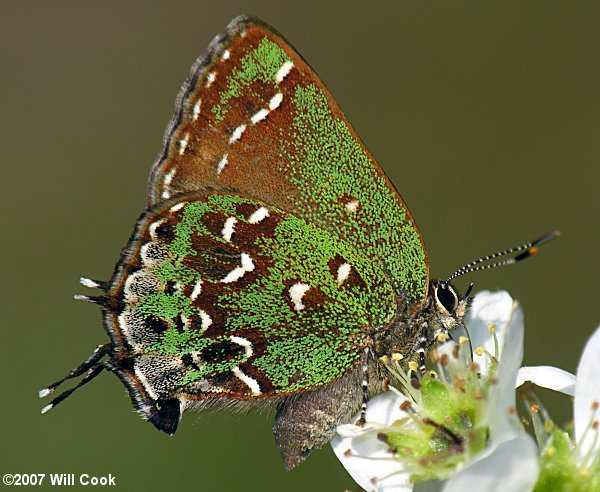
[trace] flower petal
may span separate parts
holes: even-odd
[[[475,295],[474,301],[465,318],[465,325],[467,326],[472,345],[474,349],[480,346],[484,347],[490,354],[502,357],[503,350],[504,330],[511,317],[513,309],[513,300],[507,292],[501,291],[492,293],[488,291],[481,291]],[[487,373],[490,363],[489,359],[486,355],[482,356],[474,355],[474,361],[478,363],[483,374]],[[496,333],[499,344],[500,354],[495,354],[494,340],[489,331],[490,324],[496,325]]]
[[[533,383],[538,386],[560,392],[570,396],[574,396],[575,390],[576,377],[572,374],[559,368],[551,366],[527,366],[520,368],[517,377],[516,386],[517,388],[528,381]]]
[[[346,438],[351,439],[361,436],[373,428],[372,426],[367,423],[363,428],[354,424],[347,424],[339,425],[336,431],[338,435],[342,438]]]
[[[489,399],[489,415],[490,437],[493,442],[498,443],[512,438],[522,431],[516,412],[515,393],[515,382],[523,357],[523,339],[524,335],[523,312],[517,303],[513,301],[511,317],[502,325],[503,343],[502,355],[495,376],[496,384],[490,388]]]
[[[368,425],[364,428],[355,427],[356,433],[350,431],[347,425],[339,426],[338,434],[330,441],[335,454],[351,476],[362,488],[369,491],[376,490],[399,492],[413,491],[413,486],[409,481],[409,475],[403,472],[402,463],[392,457],[387,445],[376,438],[376,427],[388,425],[401,418],[406,417],[406,413],[398,408],[404,399],[390,390],[369,400],[366,417]],[[354,420],[358,419],[360,415],[355,415]]]
[[[586,432],[592,421],[597,419],[597,411],[592,410],[592,405],[600,403],[600,386],[598,379],[600,372],[600,328],[599,326],[586,344],[578,366],[574,402],[574,421],[575,439],[582,457],[591,453],[597,453],[600,448],[600,440],[596,430],[590,429]]]
[[[450,479],[446,483],[443,489],[444,492],[463,492],[467,490],[479,490],[489,492],[530,492],[535,485],[539,472],[539,465],[537,457],[538,451],[537,447],[530,436],[523,434],[487,449]]]
[[[368,403],[366,416],[367,424],[372,423],[376,423],[385,425],[389,425],[399,419],[406,417],[408,414],[400,409],[400,405],[408,399],[396,390],[390,390],[375,397],[369,400]],[[361,416],[357,413],[356,420]]]

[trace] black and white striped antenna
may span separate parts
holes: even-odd
[[[476,271],[494,268],[502,266],[514,264],[534,255],[538,252],[539,247],[547,242],[560,236],[560,231],[553,231],[533,241],[484,256],[465,265],[457,270],[444,281],[444,284],[448,284],[455,278],[462,275]],[[512,254],[513,253],[519,253],[513,257],[490,263],[486,262]]]

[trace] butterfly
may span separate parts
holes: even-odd
[[[177,98],[176,109],[164,136],[163,149],[151,171],[146,207],[108,283],[82,278],[83,285],[104,291],[99,297],[78,296],[99,303],[109,342],[96,348],[89,358],[63,378],[39,392],[43,398],[65,381],[84,375],[77,385],[56,397],[42,412],[49,410],[104,370],[114,373],[125,386],[138,413],[162,432],[173,435],[184,411],[220,407],[243,410],[273,404],[276,408],[274,435],[286,469],[292,469],[331,438],[337,425],[348,421],[361,409],[363,418],[368,398],[383,391],[388,375],[383,359],[394,354],[423,363],[424,353],[437,339],[462,322],[470,300],[447,281],[430,280],[427,255],[419,230],[404,201],[357,135],[316,73],[281,35],[257,18],[237,16],[196,61]],[[530,255],[542,240],[522,246],[517,260]],[[466,266],[454,275],[475,269],[492,254]]]

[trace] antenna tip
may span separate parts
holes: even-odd
[[[560,236],[560,232],[558,231],[552,231],[535,240],[531,242],[531,246],[541,246],[541,245],[553,240]]]

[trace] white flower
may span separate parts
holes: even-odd
[[[422,380],[423,386],[421,394],[413,394],[410,399],[394,389],[369,401],[365,428],[350,425],[340,426],[332,444],[335,453],[357,483],[366,490],[404,491],[419,490],[453,492],[467,489],[493,491],[531,491],[538,475],[537,449],[532,439],[524,433],[515,413],[515,384],[523,353],[523,312],[506,292],[482,292],[477,295],[465,321],[474,347],[483,347],[473,357],[474,366],[468,357],[459,368],[461,357],[453,359],[443,367],[438,363],[438,372],[455,378],[453,383],[437,383],[437,387],[450,392],[457,382],[464,383],[466,412],[478,419],[470,423],[472,431],[454,433],[451,424],[433,423],[450,437],[448,441],[456,440],[457,450],[432,455],[441,461],[407,458],[406,454],[389,452],[391,438],[398,426],[411,437],[412,428],[423,428],[423,422],[436,421],[429,416],[456,410],[456,402],[432,402],[426,393],[427,379]],[[412,480],[448,478],[445,482],[433,480],[413,485]],[[445,345],[438,352],[447,354],[453,350]],[[473,367],[478,367],[479,377],[472,378]],[[415,441],[415,448],[430,444]],[[439,466],[445,460],[451,467]],[[471,438],[475,445],[469,449]],[[465,353],[467,347],[462,347],[461,354]]]
[[[553,464],[559,462],[561,467],[560,474],[561,484],[568,483],[570,490],[592,491],[600,488],[600,442],[599,425],[600,385],[598,380],[600,373],[600,327],[598,327],[586,344],[579,363],[576,376],[555,367],[543,366],[521,368],[518,377],[519,384],[529,380],[539,386],[561,392],[574,397],[574,442],[570,442],[566,433],[556,430],[548,436],[548,441],[542,458],[543,466],[541,480],[550,484],[555,478]]]
[[[579,462],[583,464],[593,456],[597,456],[600,450],[600,442],[597,423],[598,407],[600,400],[600,386],[598,379],[600,372],[600,326],[592,336],[585,346],[577,371],[577,380],[575,388],[574,407],[574,420],[575,440],[579,453]]]

